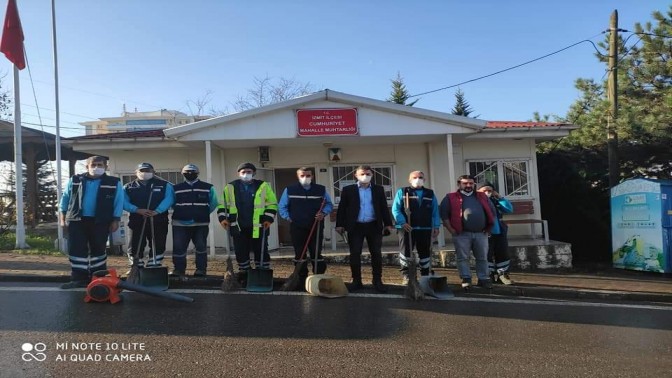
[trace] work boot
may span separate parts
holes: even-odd
[[[170,277],[181,277],[185,275],[185,271],[177,269],[173,269],[169,274]]]
[[[376,292],[381,293],[387,293],[387,291],[388,291],[386,287],[383,283],[381,279],[374,279],[373,282],[373,286]]]
[[[363,288],[363,284],[361,278],[353,278],[351,283],[350,284],[349,291],[354,292],[362,289]]]
[[[467,290],[472,287],[471,278],[463,278],[462,281],[461,285],[463,289]]]
[[[494,283],[498,283],[498,276],[495,272],[491,272],[489,276],[490,276],[490,280]]]
[[[491,280],[487,279],[481,280],[479,278],[478,282],[478,286],[489,290],[493,289],[493,285]]]
[[[81,288],[85,288],[88,286],[88,282],[84,281],[72,281],[65,283],[60,286],[61,289],[68,289]]]
[[[193,274],[194,277],[206,277],[206,270],[199,270],[197,269]]]

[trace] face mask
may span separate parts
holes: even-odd
[[[357,176],[358,181],[364,184],[366,184],[370,182],[372,178],[372,176],[364,175],[360,176]]]
[[[183,177],[186,178],[184,179],[191,182],[196,180],[198,177],[198,173],[194,173],[186,172],[188,173],[183,173]]]
[[[461,193],[466,196],[471,196],[473,194],[473,190],[468,191],[468,192],[464,190],[460,190]]]
[[[301,184],[301,185],[306,186],[310,185],[312,181],[312,177],[301,177],[300,176],[299,181]]]
[[[149,172],[138,172],[137,175],[138,179],[139,179],[143,181],[149,180],[153,178],[153,173]]]
[[[249,173],[245,173],[247,174],[240,174],[240,177],[242,181],[247,182],[251,181],[253,175]]]
[[[424,179],[418,178],[416,179],[412,179],[411,181],[411,185],[416,188],[422,187],[424,183]]]
[[[484,192],[487,197],[490,198],[492,196],[492,192]]]
[[[89,168],[88,169],[88,173],[93,176],[100,176],[104,174],[105,172],[105,168],[99,167],[91,167]]]

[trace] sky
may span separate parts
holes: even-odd
[[[654,10],[668,11],[670,2],[657,0],[471,1],[446,0],[424,1],[373,0],[369,1],[265,0],[230,1],[226,0],[56,0],[56,16],[61,136],[84,135],[80,122],[121,115],[124,103],[128,111],[174,109],[190,114],[188,104],[211,92],[210,108],[233,111],[231,104],[254,86],[254,77],[286,78],[311,85],[314,90],[328,89],[381,100],[389,98],[392,80],[400,73],[410,94],[417,94],[457,84],[534,59],[588,38],[595,43],[604,40],[613,9],[619,11],[619,28],[633,30],[635,22],[648,23]],[[603,79],[606,67],[597,60],[593,45],[584,43],[529,65],[460,86],[479,119],[523,121],[531,119],[534,113],[564,115],[579,94],[573,85],[577,78]],[[51,11],[51,0],[16,0],[24,30],[28,67],[20,72],[22,119],[26,127],[40,128],[40,114],[45,131],[55,133],[54,74]],[[455,103],[455,88],[420,96],[416,107],[449,112]],[[6,59],[0,59],[1,87],[13,97],[12,66]],[[3,15],[7,3],[0,0]]]

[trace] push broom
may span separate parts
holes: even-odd
[[[318,222],[317,217],[314,221],[308,236],[304,245],[302,253],[300,257],[295,266],[295,268],[291,275],[289,276],[281,288],[282,291],[292,291],[297,290],[300,284],[300,272],[304,269],[306,269],[307,260],[305,258],[309,243],[319,221]],[[326,198],[323,198],[322,202],[318,211],[318,213],[321,212],[326,202]]]

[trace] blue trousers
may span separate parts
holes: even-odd
[[[489,279],[488,264],[487,258],[488,250],[488,239],[487,234],[480,232],[471,232],[465,231],[457,235],[453,235],[453,240],[456,250],[456,261],[459,274],[461,278],[471,279],[471,275],[469,263],[469,257],[472,251],[476,261],[476,272],[479,280],[485,280]]]
[[[106,245],[109,235],[110,223],[96,223],[94,217],[82,217],[81,221],[70,221],[68,227],[68,252],[71,269],[71,281],[89,281],[93,273],[99,271],[107,269]]]
[[[187,249],[190,242],[193,242],[195,249],[195,260],[196,270],[207,271],[207,239],[209,232],[209,225],[189,226],[182,226],[172,225],[173,237],[173,254],[172,258],[175,270],[184,272],[186,269],[186,263]]]

